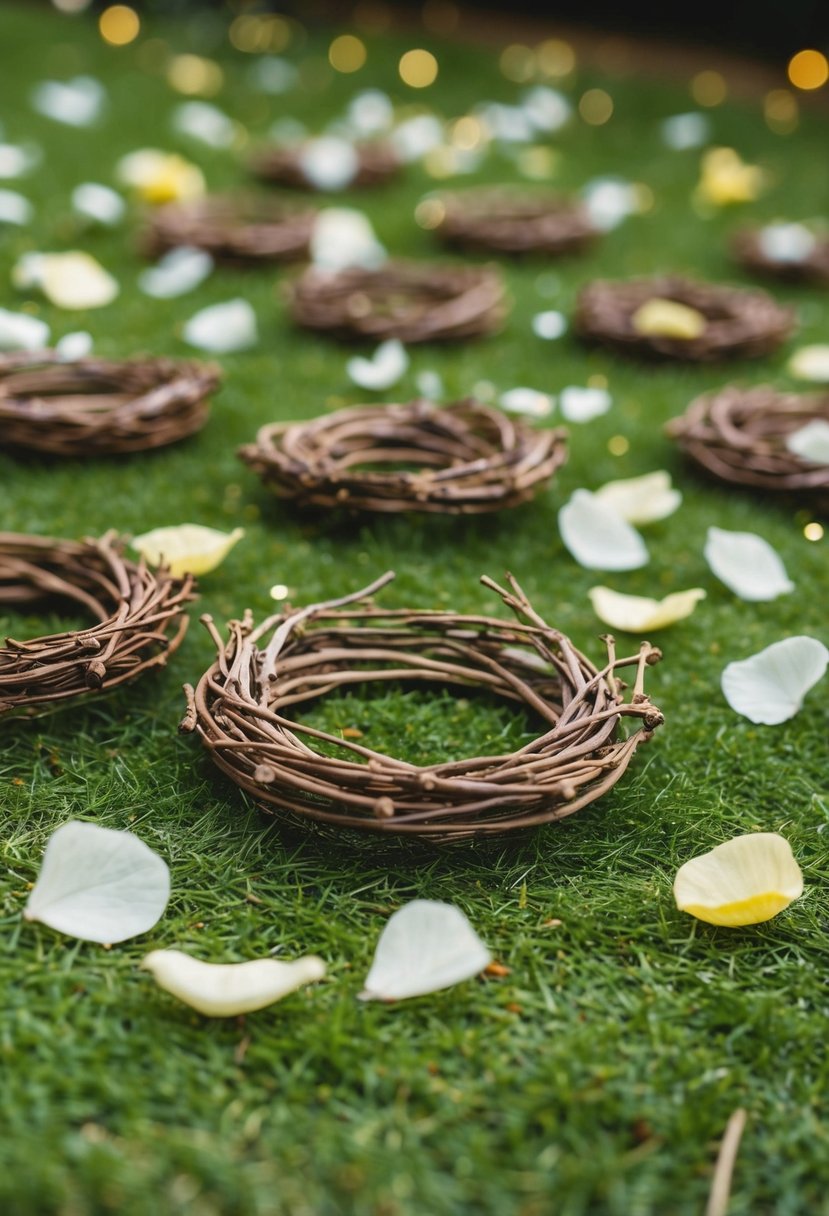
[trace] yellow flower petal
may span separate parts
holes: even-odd
[[[677,872],[673,889],[678,908],[708,923],[733,927],[760,923],[770,919],[803,894],[803,877],[788,842],[777,833],[752,833],[736,837],[685,863]]]
[[[765,174],[759,167],[745,163],[734,149],[726,147],[712,148],[702,157],[700,181],[696,189],[696,199],[704,204],[719,206],[755,200],[762,190],[765,182]]]
[[[608,482],[595,492],[595,497],[605,504],[611,507],[629,523],[640,526],[666,518],[677,510],[682,500],[682,494],[672,487],[670,474],[664,470],[658,470],[641,476]]]
[[[44,255],[41,267],[41,287],[44,294],[53,304],[66,309],[80,310],[107,306],[119,293],[119,284],[91,255],[84,252],[69,252],[64,254]]]
[[[632,325],[637,333],[647,336],[661,336],[686,340],[698,338],[705,330],[707,322],[705,316],[697,310],[674,300],[655,297],[647,301],[636,310],[631,318]]]
[[[317,956],[307,956],[291,962],[263,959],[233,964],[212,964],[198,960],[179,950],[154,950],[142,960],[141,967],[151,972],[158,985],[186,1004],[207,1016],[216,1017],[232,1016],[264,1008],[305,984],[321,979],[325,974],[325,963]]]
[[[244,535],[244,529],[236,528],[230,534],[193,523],[155,529],[133,539],[132,545],[151,566],[166,565],[175,578],[189,573],[197,576],[208,573],[218,567],[233,547]]]
[[[628,632],[637,633],[662,629],[690,615],[698,602],[706,596],[706,591],[698,588],[670,594],[661,600],[623,594],[603,586],[598,586],[591,589],[588,593],[595,612],[602,621],[614,628]]]
[[[204,176],[198,167],[179,155],[149,148],[136,151],[123,158],[118,164],[118,176],[123,183],[131,187],[146,202],[157,205],[175,201],[183,201],[199,197],[205,193],[206,188]]]

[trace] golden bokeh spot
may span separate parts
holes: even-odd
[[[607,447],[610,454],[614,456],[620,457],[624,455],[629,451],[630,445],[629,441],[624,435],[616,435],[611,437],[608,441]]]
[[[606,390],[609,382],[607,376],[601,373],[594,373],[589,376],[587,380],[587,386],[591,388]]]
[[[803,535],[808,541],[815,542],[820,541],[824,535],[824,528],[818,521],[813,521],[806,524],[803,530]]]
[[[614,108],[613,100],[604,89],[594,88],[586,91],[582,96],[578,105],[579,112],[583,120],[590,125],[603,125],[611,118]]]
[[[167,67],[167,79],[169,84],[180,93],[187,95],[213,96],[221,89],[224,77],[221,67],[215,62],[194,54],[185,53],[173,56]]]
[[[798,124],[799,116],[799,108],[795,95],[786,89],[773,89],[766,94],[763,107],[765,120],[769,128],[777,134],[788,134],[795,130]]]
[[[445,216],[446,210],[444,203],[438,198],[428,198],[422,200],[415,209],[415,220],[421,228],[429,230],[436,228],[441,224]]]
[[[517,168],[522,175],[533,180],[543,180],[549,178],[555,173],[561,157],[558,151],[543,145],[532,145],[519,150],[516,159]]]
[[[432,53],[424,49],[417,48],[405,52],[399,62],[399,73],[403,82],[411,88],[422,88],[430,86],[436,80],[438,73],[438,61]]]
[[[499,58],[499,68],[503,75],[508,79],[517,83],[525,83],[532,79],[536,70],[536,56],[534,51],[528,46],[521,44],[511,44],[504,49]]]
[[[795,54],[790,61],[788,67],[788,77],[791,83],[797,88],[805,91],[814,90],[822,87],[829,79],[829,61],[822,52],[812,49],[804,49]]]
[[[568,42],[558,39],[547,39],[536,48],[536,57],[539,71],[546,77],[560,78],[569,75],[574,69],[576,65],[576,56],[572,47]]]
[[[140,31],[140,20],[137,13],[129,6],[118,4],[107,7],[99,16],[99,32],[104,41],[113,46],[122,46],[131,43],[138,35]]]
[[[458,119],[450,125],[449,139],[453,146],[463,151],[472,151],[482,143],[486,135],[486,130],[481,120],[472,115],[467,115]]]
[[[727,84],[721,73],[713,70],[703,70],[693,77],[690,88],[692,96],[697,104],[708,107],[714,107],[723,103],[727,96]]]
[[[336,71],[346,74],[356,72],[364,66],[367,56],[366,48],[362,40],[353,35],[345,34],[334,39],[329,47],[328,58],[331,65]]]
[[[234,19],[229,28],[228,34],[229,40],[234,48],[245,53],[259,53],[269,51],[278,53],[287,47],[291,39],[291,26],[285,18],[275,15],[242,14]]]
[[[454,175],[458,172],[458,152],[449,145],[442,145],[429,150],[424,157],[422,162],[425,172],[430,176],[437,179],[445,179]]]

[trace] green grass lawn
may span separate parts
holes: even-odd
[[[578,287],[592,278],[674,269],[740,283],[724,249],[727,232],[741,219],[810,218],[825,209],[829,188],[825,119],[812,112],[786,137],[768,131],[760,104],[728,103],[710,112],[714,140],[767,167],[772,185],[757,203],[700,219],[690,205],[700,153],[665,150],[658,120],[693,107],[686,85],[579,74],[567,88],[606,87],[616,106],[607,126],[574,122],[557,137],[556,185],[571,190],[601,172],[648,184],[655,201],[580,259],[505,265],[515,308],[502,335],[479,344],[412,350],[412,366],[396,396],[412,397],[417,371],[438,370],[452,399],[482,380],[552,390],[604,375],[615,400],[608,415],[571,430],[571,460],[536,503],[491,519],[306,519],[269,498],[233,453],[266,420],[306,417],[362,398],[344,374],[348,349],[291,330],[279,288],[283,272],[218,270],[194,295],[156,302],[138,293],[134,219],[114,231],[79,231],[68,207],[72,187],[85,180],[111,182],[116,159],[141,145],[176,148],[200,161],[213,188],[244,180],[237,158],[173,137],[167,124],[178,95],[143,63],[141,46],[105,48],[90,18],[69,20],[41,6],[6,5],[0,10],[1,116],[7,141],[40,143],[44,161],[18,186],[37,206],[33,228],[0,232],[0,307],[24,306],[8,277],[21,252],[85,247],[119,278],[123,292],[111,307],[84,316],[32,302],[55,336],[88,327],[102,356],[142,351],[187,356],[180,326],[197,308],[244,294],[257,310],[262,338],[254,351],[224,358],[225,380],[208,427],[195,439],[147,457],[66,464],[0,455],[0,527],[71,537],[190,521],[248,531],[222,567],[203,581],[198,609],[217,618],[271,612],[270,585],[285,582],[296,605],[350,591],[392,567],[398,574],[383,603],[504,612],[477,579],[513,570],[540,611],[597,660],[604,653],[586,591],[597,582],[645,595],[702,585],[709,595],[692,617],[659,637],[665,662],[649,673],[649,689],[667,722],[612,793],[564,823],[514,838],[447,849],[330,833],[266,820],[216,773],[195,739],[177,737],[182,681],[194,682],[212,657],[211,641],[196,619],[170,667],[114,694],[0,726],[2,856],[0,1210],[12,1214],[391,1216],[702,1213],[721,1132],[735,1107],[749,1111],[729,1210],[735,1216],[829,1214],[827,1086],[826,686],[795,719],[777,728],[755,726],[730,711],[718,688],[722,667],[794,632],[827,637],[825,544],[804,539],[809,511],[705,484],[684,467],[661,427],[699,392],[731,379],[786,383],[787,349],[762,362],[723,368],[637,366],[565,338],[549,344],[532,336],[530,318],[544,307],[570,312]],[[174,892],[166,915],[147,937],[107,950],[20,921],[49,833],[74,817],[134,831],[170,863]],[[520,89],[499,74],[495,52],[434,42],[441,76],[423,95],[404,88],[395,74],[399,54],[425,34],[369,36],[367,67],[273,99],[254,92],[246,78],[250,63],[207,18],[146,30],[178,50],[198,50],[223,62],[226,85],[214,100],[256,136],[285,113],[319,128],[368,84],[386,89],[401,105],[427,104],[454,118],[483,98],[514,102]],[[414,896],[448,900],[462,908],[508,973],[390,1008],[355,1000],[388,914]],[[703,925],[676,911],[670,889],[677,865],[733,835],[757,828],[784,833],[804,869],[806,896],[770,924],[733,932]],[[358,727],[369,745],[425,762],[519,744],[529,725],[504,707],[446,694],[394,692],[332,699],[314,712],[329,728]],[[598,576],[577,566],[559,540],[555,513],[574,488],[668,467],[686,496],[679,513],[648,531],[651,565],[628,575]],[[244,1020],[206,1021],[158,990],[136,964],[149,949],[175,946],[216,961],[316,952],[329,963],[328,979]],[[797,591],[770,604],[742,604],[711,576],[701,554],[707,526],[757,530],[782,554]],[[415,165],[397,185],[355,197],[389,249],[418,258],[442,255],[411,217],[418,198],[438,184]],[[108,112],[88,131],[59,126],[29,109],[33,81],[95,73],[110,93]],[[780,290],[800,310],[800,342],[826,340],[829,304],[814,290]],[[495,151],[470,181],[503,181],[516,171]],[[288,56],[323,59],[331,31],[319,31]],[[3,634],[35,635],[42,623],[14,614],[0,619]],[[630,449],[613,456],[607,442],[622,435]]]

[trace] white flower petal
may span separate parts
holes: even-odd
[[[532,322],[532,329],[537,337],[547,340],[554,340],[562,336],[567,331],[567,319],[561,312],[554,310],[548,310],[534,315]]]
[[[32,221],[34,210],[29,200],[15,191],[0,189],[0,224],[10,224],[18,226],[26,226]]]
[[[353,266],[360,266],[370,269],[378,268],[386,260],[386,251],[378,241],[370,222],[362,212],[348,208],[326,208],[320,212],[316,218],[310,244],[311,261],[317,266],[327,270],[337,271]]]
[[[346,367],[347,373],[351,380],[360,387],[375,391],[388,389],[399,381],[409,366],[409,357],[402,343],[397,339],[390,339],[378,346],[372,358],[356,356],[348,360]]]
[[[427,399],[436,401],[441,399],[445,393],[444,383],[439,373],[431,369],[425,369],[416,375],[416,386],[419,395]]]
[[[84,358],[92,352],[93,344],[92,336],[87,331],[77,331],[66,334],[56,343],[55,350],[61,359],[69,362]]]
[[[754,723],[763,724],[778,724],[788,720],[798,712],[808,691],[822,678],[829,662],[829,650],[818,640],[801,634],[774,643],[746,660],[729,663],[721,675],[722,692],[731,708]]]
[[[519,386],[506,391],[499,396],[498,403],[501,408],[509,412],[532,417],[546,417],[553,411],[555,399],[551,395],[533,388]],[[483,395],[475,392],[476,398]]]
[[[106,91],[97,79],[89,76],[79,76],[67,82],[43,81],[32,90],[31,104],[37,112],[58,122],[75,127],[85,127],[93,124],[98,117],[106,99]]]
[[[585,568],[612,571],[636,569],[647,564],[650,555],[639,533],[612,507],[587,490],[579,489],[574,492],[570,500],[559,510],[558,523],[563,542],[576,561]]]
[[[613,628],[634,633],[663,629],[690,615],[699,601],[706,597],[706,591],[696,588],[670,594],[661,600],[619,593],[607,587],[597,586],[588,592],[594,611],[601,620]]]
[[[355,96],[349,104],[347,111],[347,120],[354,133],[362,137],[374,136],[387,131],[392,125],[394,114],[392,102],[387,94],[378,89],[368,89]]]
[[[230,533],[195,524],[184,524],[158,528],[134,538],[131,543],[150,566],[167,566],[174,577],[181,577],[185,572],[198,576],[208,573],[216,568],[244,535],[244,529],[236,528]]]
[[[114,190],[105,185],[90,182],[81,184],[74,189],[71,198],[72,207],[77,214],[105,226],[115,226],[123,217],[126,206],[123,198]]]
[[[564,418],[570,422],[584,423],[607,413],[612,406],[612,398],[609,392],[603,388],[591,387],[569,386],[562,389],[558,399],[561,412]]]
[[[133,189],[148,203],[158,205],[174,201],[182,201],[199,197],[205,193],[206,185],[203,173],[198,167],[177,154],[153,148],[143,148],[135,151],[121,158],[116,167],[116,173],[119,181]]]
[[[32,316],[16,313],[0,308],[0,351],[35,350],[42,349],[48,346],[50,331],[48,324]]]
[[[672,487],[670,474],[662,469],[639,477],[610,481],[596,491],[596,497],[605,505],[612,508],[629,523],[642,526],[666,518],[676,511],[682,500],[682,494]]]
[[[802,347],[793,353],[788,362],[787,367],[790,374],[795,378],[822,383],[829,383],[829,344],[815,344]]]
[[[669,117],[662,122],[660,128],[662,139],[666,146],[674,150],[682,150],[698,147],[707,142],[710,137],[710,123],[707,117],[699,112],[688,112]]]
[[[90,823],[70,821],[56,830],[49,839],[38,878],[24,910],[25,919],[41,922],[58,931],[80,939],[102,943],[116,943],[146,932],[160,919],[169,898],[170,880],[167,864],[133,833],[108,829]]]
[[[763,538],[753,533],[728,531],[712,526],[708,531],[704,551],[705,558],[714,575],[741,599],[752,602],[765,602],[791,592],[794,588],[777,553]]]
[[[438,991],[479,974],[491,962],[491,956],[463,913],[451,905],[431,900],[414,900],[401,908],[389,919],[380,937],[361,999],[394,1001]]]
[[[323,191],[338,191],[346,188],[353,180],[359,170],[359,155],[350,141],[333,136],[323,136],[309,141],[300,148],[298,160],[300,169],[306,180],[317,189]]]
[[[34,145],[19,146],[6,143],[0,143],[0,179],[16,178],[25,175],[41,160],[41,150]]]
[[[564,94],[548,86],[538,85],[527,91],[522,98],[523,109],[532,124],[538,131],[549,133],[557,131],[567,124],[572,116],[573,110],[572,104]]]
[[[139,275],[138,286],[146,294],[155,298],[174,298],[192,291],[204,281],[212,271],[214,264],[211,255],[206,251],[194,247],[182,246],[168,251],[155,266],[148,268]]]
[[[171,949],[153,951],[142,960],[141,967],[149,971],[158,985],[181,1001],[204,1015],[212,1017],[228,1017],[258,1010],[270,1005],[304,985],[322,979],[326,971],[324,962],[316,956],[307,956],[291,962],[283,962],[267,958],[232,964],[214,964],[201,961],[181,951]]]
[[[119,293],[119,283],[90,255],[80,250],[66,253],[42,255],[40,270],[40,287],[46,297],[56,306],[70,310],[83,310],[107,306]]]
[[[822,419],[816,419],[790,434],[786,440],[787,449],[804,461],[817,464],[829,464],[829,423]]]
[[[798,223],[775,223],[762,228],[758,234],[758,242],[761,253],[768,259],[780,263],[800,263],[811,255],[817,244],[816,237],[807,227]]]
[[[406,120],[396,127],[391,136],[391,142],[399,158],[409,163],[420,158],[443,142],[443,125],[437,117],[431,114],[420,114]]]
[[[803,894],[803,877],[788,842],[777,833],[752,833],[738,836],[687,862],[678,870],[674,883],[674,895],[679,909],[711,924],[738,927],[767,921]]]
[[[258,337],[256,316],[249,302],[241,297],[207,307],[190,318],[184,327],[182,335],[185,342],[200,349],[219,354],[245,350],[256,344]]]
[[[214,148],[230,148],[236,140],[236,124],[216,106],[204,101],[193,100],[180,103],[173,112],[171,122],[174,130]]]
[[[582,193],[589,216],[594,226],[604,231],[614,229],[626,218],[639,210],[640,202],[640,193],[636,185],[619,178],[604,177],[593,179],[583,187]]]

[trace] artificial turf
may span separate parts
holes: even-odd
[[[426,34],[367,35],[368,65],[352,77],[325,69],[326,29],[286,52],[305,67],[305,86],[269,99],[249,85],[250,59],[228,47],[224,18],[206,15],[144,29],[140,41],[119,50],[102,45],[92,21],[20,4],[0,9],[4,138],[39,142],[45,157],[19,188],[37,205],[34,225],[0,233],[0,305],[20,307],[8,273],[21,252],[84,246],[120,279],[122,293],[110,308],[81,316],[26,302],[60,334],[88,327],[102,356],[144,351],[185,356],[180,326],[197,308],[242,294],[256,307],[262,337],[253,351],[224,358],[225,381],[208,428],[193,440],[143,458],[63,463],[0,454],[0,517],[3,529],[73,536],[186,522],[247,527],[247,537],[202,585],[200,607],[221,622],[249,606],[258,617],[273,609],[269,587],[284,582],[296,604],[345,593],[391,567],[399,572],[383,603],[503,611],[476,580],[512,569],[542,613],[596,658],[603,652],[586,591],[597,582],[645,595],[702,585],[709,595],[692,617],[659,637],[665,662],[649,673],[649,689],[668,720],[612,793],[564,823],[514,838],[443,850],[267,822],[215,771],[195,740],[177,737],[182,682],[195,680],[213,654],[197,621],[169,667],[124,690],[32,718],[2,720],[0,750],[2,849],[0,1210],[15,1214],[153,1213],[402,1216],[483,1213],[637,1216],[702,1212],[719,1139],[735,1107],[749,1111],[729,1209],[734,1215],[829,1213],[827,1093],[826,708],[820,688],[797,717],[778,728],[755,726],[730,711],[718,687],[723,666],[789,634],[825,635],[825,545],[804,539],[807,511],[701,482],[684,465],[660,428],[697,393],[729,379],[786,383],[786,350],[759,363],[707,368],[635,365],[564,338],[551,344],[532,336],[530,318],[544,307],[570,312],[577,288],[589,278],[668,270],[743,282],[724,250],[726,233],[741,218],[812,217],[825,207],[829,185],[823,116],[806,111],[793,134],[772,134],[757,102],[727,103],[710,112],[714,140],[767,167],[772,185],[757,203],[701,219],[690,206],[700,153],[666,151],[657,122],[691,106],[686,84],[576,73],[565,88],[606,87],[616,110],[604,127],[575,121],[556,138],[556,184],[565,190],[608,172],[649,185],[655,202],[578,260],[505,264],[515,308],[500,337],[459,347],[417,349],[398,396],[413,396],[416,371],[438,370],[451,400],[486,379],[502,390],[522,383],[552,391],[604,375],[615,400],[609,414],[571,430],[571,457],[552,489],[524,508],[491,519],[307,519],[270,499],[233,453],[266,420],[306,417],[361,397],[345,376],[346,349],[291,330],[279,289],[282,272],[218,270],[194,295],[159,303],[139,294],[133,220],[112,232],[80,229],[69,210],[70,189],[84,180],[110,181],[117,157],[146,144],[178,149],[200,161],[213,188],[245,180],[234,154],[201,149],[168,129],[176,96],[150,61],[147,37],[218,58],[226,81],[215,101],[256,136],[283,113],[321,127],[363,86],[384,87],[400,105],[427,104],[451,119],[485,98],[513,101],[521,90],[498,73],[496,53],[427,39],[439,57],[440,78],[424,95],[403,88],[395,72],[399,54]],[[20,920],[48,836],[58,824],[75,817],[134,831],[169,862],[174,890],[168,912],[148,936],[106,951]],[[458,904],[509,972],[390,1008],[355,1000],[387,915],[413,896]],[[730,836],[757,828],[783,832],[803,867],[807,894],[773,922],[743,931],[709,928],[676,911],[670,889],[677,865]],[[527,725],[502,707],[464,698],[392,690],[379,698],[354,694],[319,705],[318,721],[363,730],[367,742],[422,762],[519,744]],[[686,496],[680,512],[647,532],[652,562],[639,572],[598,577],[572,561],[557,535],[556,510],[572,489],[668,467]],[[242,1020],[206,1021],[158,990],[136,964],[149,949],[174,945],[214,961],[317,952],[329,962],[328,980]],[[797,590],[769,604],[742,604],[710,575],[701,553],[707,526],[758,531],[781,552]],[[411,217],[418,198],[438,184],[415,165],[398,185],[356,197],[388,248],[419,258],[442,255]],[[97,127],[75,131],[32,113],[27,101],[32,82],[86,72],[106,83],[110,105]],[[784,289],[801,317],[800,341],[825,339],[829,308],[818,291]],[[501,181],[516,173],[507,155],[492,153],[471,180]],[[18,638],[57,625],[10,613],[0,626]],[[630,442],[621,456],[607,446],[618,435]]]

